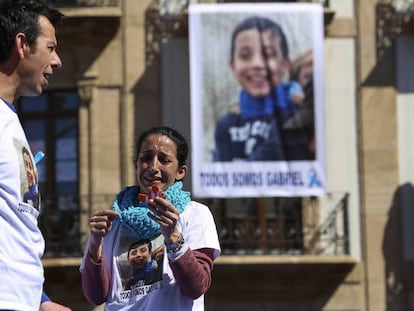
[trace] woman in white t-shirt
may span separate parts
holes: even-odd
[[[155,127],[144,132],[137,141],[135,163],[138,185],[124,188],[116,197],[112,209],[95,213],[90,219],[90,233],[81,267],[83,291],[88,300],[95,305],[106,303],[105,310],[204,310],[204,295],[210,287],[213,262],[221,252],[213,216],[207,206],[191,200],[190,193],[182,190],[182,180],[187,172],[186,160],[188,153],[188,145],[181,134],[169,127]],[[148,253],[143,250],[142,255],[136,254],[136,261],[157,261],[161,270],[158,278],[151,278],[150,284],[147,280],[137,278],[134,284],[129,283],[134,276],[133,268],[128,259],[128,253],[130,246],[144,239],[151,240],[152,257],[148,258]]]

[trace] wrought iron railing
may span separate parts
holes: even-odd
[[[114,195],[106,194],[90,196],[67,195],[56,197],[43,199],[42,208],[42,212],[39,217],[39,225],[45,238],[45,257],[76,257],[81,256],[83,249],[83,244],[89,231],[87,222],[93,210],[102,210],[111,208],[114,199]]]
[[[233,255],[256,254],[305,255],[309,254],[318,255],[344,255],[349,254],[348,221],[348,195],[343,193],[331,194],[324,197],[294,198],[248,199],[240,200],[249,207],[241,212],[235,205],[238,201],[230,200],[209,200],[205,202],[211,209],[215,218],[223,254]],[[93,210],[102,210],[110,208],[114,199],[113,195],[78,196],[74,195],[43,199],[43,211],[39,218],[39,225],[45,237],[46,245],[45,257],[78,257],[82,255],[83,247],[88,231],[88,220]]]
[[[325,197],[318,198],[314,197],[306,198],[279,198],[269,199],[266,207],[267,211],[263,211],[260,201],[261,199],[257,199],[252,212],[241,214],[234,214],[230,215],[216,210],[223,210],[223,206],[216,209],[215,213],[223,254],[269,254],[292,255],[349,255],[348,216],[348,194],[341,194],[330,194]],[[232,209],[231,205],[224,208]]]

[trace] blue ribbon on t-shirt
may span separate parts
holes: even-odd
[[[314,169],[311,169],[308,174],[309,178],[309,188],[316,187],[320,187],[322,186]]]

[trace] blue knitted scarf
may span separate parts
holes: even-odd
[[[138,196],[140,189],[138,185],[124,188],[117,196],[113,204],[113,209],[119,213],[117,220],[121,223],[122,227],[127,229],[130,232],[134,234],[140,239],[152,239],[160,234],[160,225],[147,216],[150,211],[147,207],[147,202],[140,202]],[[184,191],[182,189],[183,183],[181,181],[176,182],[165,191],[168,201],[178,209],[181,214],[184,211],[187,205],[191,200],[190,192]]]

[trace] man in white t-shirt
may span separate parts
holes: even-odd
[[[38,96],[48,85],[48,78],[53,75],[53,70],[62,66],[61,60],[56,52],[57,42],[55,34],[55,26],[62,16],[59,11],[48,6],[41,0],[0,0],[0,226],[1,230],[0,239],[0,310],[31,311],[35,310],[48,311],[71,310],[51,301],[43,291],[44,274],[41,260],[44,250],[44,240],[38,227],[37,220],[40,208],[37,185],[32,185],[33,182],[37,183],[37,169],[24,132],[18,118],[14,104],[20,96]],[[28,190],[31,195],[29,199],[27,194]]]

